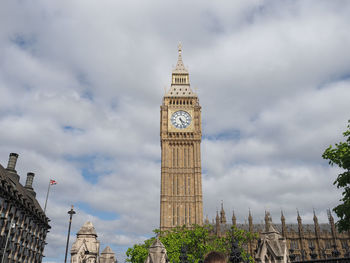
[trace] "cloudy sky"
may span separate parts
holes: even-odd
[[[123,261],[128,247],[152,235],[152,230],[159,227],[160,161],[159,116],[164,90],[170,86],[171,72],[177,60],[177,46],[180,41],[183,46],[183,60],[190,73],[191,85],[198,93],[202,110],[203,129],[202,154],[204,212],[212,220],[222,199],[229,219],[234,209],[240,223],[244,223],[250,207],[256,223],[260,223],[266,210],[271,211],[273,221],[278,222],[282,208],[289,223],[296,222],[296,208],[305,222],[312,222],[313,207],[322,222],[327,222],[326,209],[334,207],[340,198],[340,192],[332,184],[339,170],[330,167],[320,156],[326,147],[341,140],[350,114],[350,1],[245,1],[160,1],[67,0],[55,1],[6,0],[1,2],[0,15],[0,163],[5,167],[10,151],[20,154],[17,166],[23,185],[27,171],[36,172],[34,185],[39,201],[43,206],[49,179],[55,179],[59,183],[52,187],[47,211],[52,227],[47,239],[45,262],[63,262],[70,204],[74,204],[77,212],[73,219],[71,242],[84,221],[92,221],[98,232],[102,250],[108,244],[116,251],[118,260]]]

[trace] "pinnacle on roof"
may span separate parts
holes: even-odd
[[[96,230],[95,229],[93,225],[90,221],[89,221],[85,223],[81,228],[77,234],[78,235],[93,235],[97,236]]]
[[[297,220],[300,221],[301,221],[301,217],[300,216],[298,208],[297,211]]]
[[[151,248],[157,248],[157,247],[161,248],[165,248],[165,247],[159,239],[158,236],[154,241],[150,247]]]
[[[233,209],[232,216],[232,220],[236,220],[236,217]]]
[[[334,223],[334,219],[331,213],[331,211],[329,208],[327,211],[328,218],[330,223],[333,224]]]
[[[108,246],[102,251],[101,255],[102,254],[115,254],[112,249]]]
[[[268,226],[268,232],[271,233],[279,233],[279,231],[277,231],[272,222],[272,220],[271,220]]]
[[[172,76],[171,85],[170,89],[166,92],[165,96],[168,97],[197,97],[197,96],[192,90],[190,87],[189,75],[188,71],[185,67],[182,60],[182,48],[181,44],[179,44],[178,49],[178,60],[175,68],[172,72]]]
[[[236,219],[235,214],[233,209],[232,218],[232,225],[235,226],[236,226]]]
[[[269,221],[271,216],[270,217],[270,212],[265,210],[265,221]]]
[[[313,209],[313,216],[314,214],[313,218],[314,222],[318,222],[318,219],[315,212],[315,209]]]
[[[285,219],[282,209],[281,211],[281,221],[284,221]]]
[[[221,215],[225,215],[225,212],[223,206],[223,199],[221,202],[221,209],[220,213]]]
[[[186,69],[182,60],[182,47],[181,43],[179,43],[178,48],[178,59],[175,69],[174,68],[173,73],[184,74],[188,74],[188,70]]]
[[[209,220],[208,215],[206,215],[205,224],[209,224],[210,223]]]

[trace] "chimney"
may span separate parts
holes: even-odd
[[[18,154],[16,153],[10,153],[9,158],[7,169],[8,170],[16,172],[15,169],[16,163],[18,158]]]
[[[25,185],[25,189],[35,197],[36,197],[36,194],[32,186],[33,182],[33,181],[35,174],[31,172],[29,172],[28,171]]]
[[[16,170],[15,169],[17,160],[19,155],[16,153],[10,153],[9,158],[8,165],[6,169],[6,170],[17,177],[16,178],[19,182],[19,175],[18,175]]]

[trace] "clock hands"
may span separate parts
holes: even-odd
[[[171,122],[175,128],[182,129],[186,128],[190,125],[191,121],[191,117],[189,113],[185,111],[180,111],[182,110],[175,112],[174,112],[171,117]]]

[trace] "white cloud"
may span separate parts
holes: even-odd
[[[169,86],[172,67],[176,62],[176,45],[180,40],[183,45],[183,59],[189,69],[192,86],[197,87],[202,108],[203,131],[202,154],[204,205],[205,213],[214,218],[215,210],[223,199],[228,218],[233,207],[239,221],[244,222],[250,206],[255,222],[262,220],[265,208],[271,210],[274,221],[278,221],[280,209],[284,209],[288,222],[295,222],[297,207],[306,222],[311,222],[313,206],[320,216],[320,221],[327,221],[325,209],[336,205],[341,194],[332,184],[338,169],[330,168],[320,155],[327,146],[340,140],[349,115],[349,27],[350,5],[343,1],[318,1],[318,5],[303,1],[284,2],[268,1],[235,1],[231,3],[203,1],[178,1],[173,3],[161,1],[142,2],[88,1],[81,0],[52,2],[5,1],[0,11],[0,163],[6,165],[9,152],[18,152],[20,156],[17,167],[24,183],[26,171],[35,171],[34,185],[39,201],[43,205],[49,178],[55,178],[59,183],[51,189],[48,211],[52,226],[45,250],[47,262],[61,262],[64,251],[68,219],[67,214],[71,204],[76,204],[77,214],[73,218],[72,239],[83,223],[89,220],[93,222],[103,244],[112,244],[120,259],[125,248],[150,236],[159,223],[160,146],[159,141],[159,108],[165,88]]]

